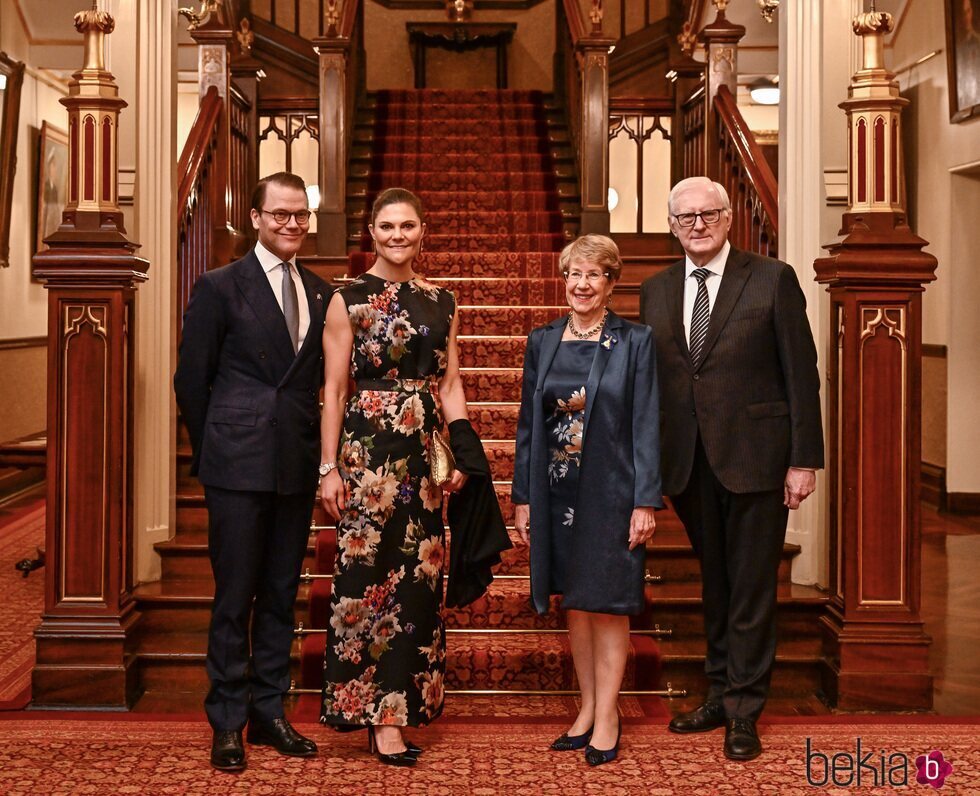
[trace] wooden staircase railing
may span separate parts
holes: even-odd
[[[711,176],[725,187],[732,202],[733,222],[729,237],[733,245],[744,250],[772,257],[778,256],[778,194],[776,180],[770,167],[727,86],[720,86],[713,102],[715,129],[718,148],[716,161],[710,169]]]
[[[181,318],[195,282],[213,263],[215,230],[220,220],[219,208],[225,200],[225,183],[220,162],[222,101],[216,88],[212,87],[204,97],[178,162],[178,222],[177,271],[177,329],[181,326]]]

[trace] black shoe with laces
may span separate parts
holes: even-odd
[[[726,723],[726,727],[724,747],[724,753],[727,759],[744,761],[751,760],[759,756],[763,750],[758,734],[755,720],[746,718],[729,718]]]
[[[726,725],[725,707],[719,702],[706,702],[693,710],[676,716],[668,723],[668,728],[671,732],[684,734],[710,731]]]
[[[214,730],[210,757],[210,765],[217,770],[231,772],[240,772],[246,768],[246,760],[241,730]]]

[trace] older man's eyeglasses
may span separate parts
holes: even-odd
[[[723,209],[711,209],[697,213],[682,213],[673,216],[680,227],[693,227],[699,217],[707,225],[711,225],[717,223],[720,219]]]
[[[295,218],[296,222],[301,226],[309,223],[311,212],[307,209],[303,209],[291,213],[283,210],[268,211],[260,209],[260,213],[272,216],[273,220],[280,225],[284,225],[288,223],[291,218]]]
[[[608,276],[607,272],[592,271],[588,272],[584,272],[577,270],[572,270],[564,273],[565,280],[569,283],[579,283],[584,276],[589,285],[596,285],[604,278]]]

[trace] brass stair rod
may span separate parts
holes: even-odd
[[[523,628],[446,628],[445,633],[450,634],[504,634],[527,635],[533,634],[548,635],[567,634],[568,630],[564,628],[535,629]],[[663,629],[658,624],[652,629],[629,630],[631,635],[646,635],[658,637],[667,637],[672,636],[672,628]],[[301,622],[294,630],[294,635],[301,636],[327,634],[327,628],[305,628]]]
[[[475,689],[445,689],[446,695],[464,696],[576,696],[580,694],[580,690],[533,690],[529,689],[499,690],[489,689],[485,690]],[[685,698],[688,694],[687,689],[674,689],[669,681],[666,689],[636,690],[623,690],[619,691],[619,696],[657,696],[669,698]],[[321,689],[301,688],[295,686],[295,681],[291,681],[291,685],[288,693],[293,695],[322,694]]]
[[[307,567],[299,579],[306,582],[323,579],[333,579],[333,574],[311,573]],[[500,574],[493,576],[495,580],[529,580],[530,576],[526,574]],[[645,576],[645,582],[650,583],[659,583],[663,581],[663,576],[647,573]]]

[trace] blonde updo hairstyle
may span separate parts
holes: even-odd
[[[598,266],[608,277],[611,283],[615,283],[620,277],[623,265],[619,250],[615,242],[607,236],[595,234],[588,234],[578,238],[564,248],[559,257],[559,269],[562,275],[567,277],[573,263],[580,262]]]

